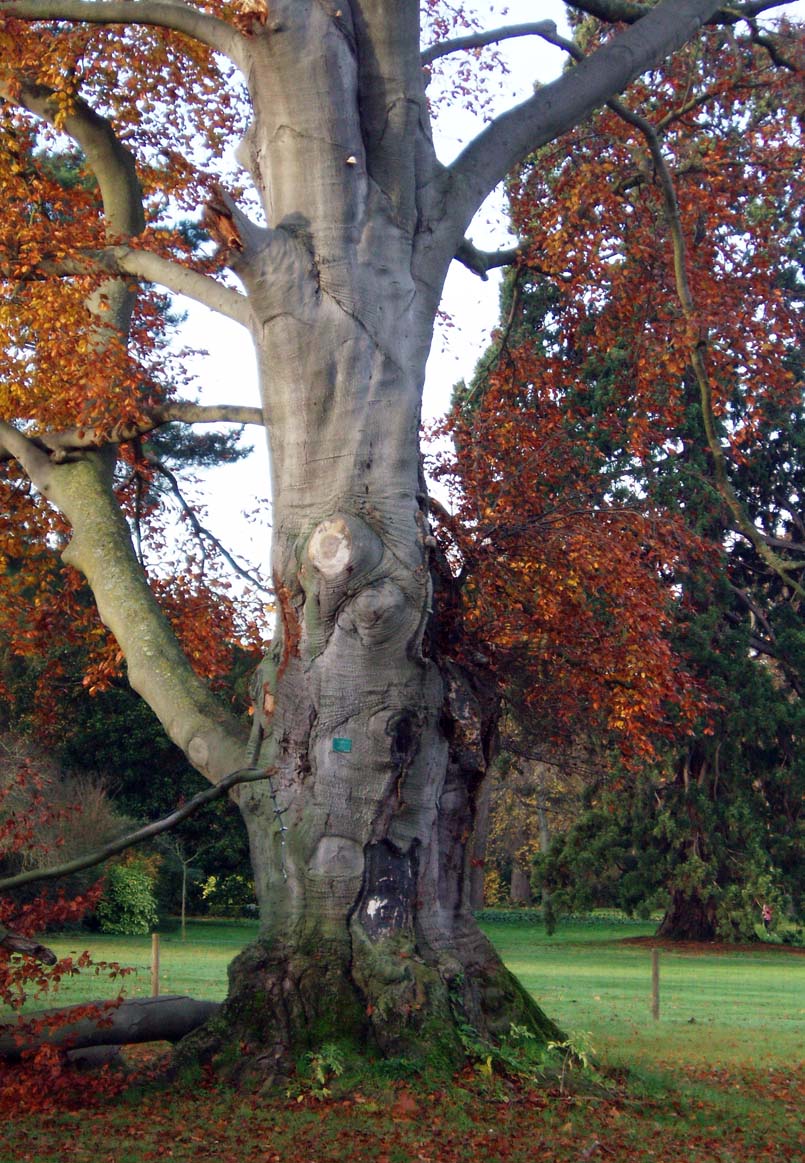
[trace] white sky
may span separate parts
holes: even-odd
[[[452,320],[452,326],[436,333],[427,371],[423,409],[425,421],[441,416],[449,404],[452,387],[460,379],[471,375],[477,360],[486,347],[498,316],[499,272],[491,272],[486,284],[457,263],[453,263],[441,304]],[[203,403],[259,404],[254,360],[250,338],[243,328],[194,304],[182,300],[177,304],[188,311],[188,320],[182,332],[182,342],[209,352],[198,368]],[[230,548],[267,567],[269,546],[253,544],[254,531],[238,513],[253,495],[264,496],[268,493],[268,460],[262,431],[255,429],[248,433],[256,448],[250,460],[209,473],[210,490],[205,499],[210,527]],[[495,100],[495,113],[529,96],[534,80],[548,81],[559,73],[566,55],[535,37],[502,43],[499,50],[509,69]],[[492,28],[507,24],[554,18],[562,31],[565,11],[562,0],[483,0],[473,6],[484,14],[483,27]],[[433,127],[440,160],[448,163],[484,124],[478,119],[451,108]],[[485,204],[468,233],[477,245],[487,250],[509,245],[500,195]],[[779,11],[805,20],[805,0],[799,0]]]

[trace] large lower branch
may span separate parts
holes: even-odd
[[[219,1003],[177,995],[165,995],[160,997],[129,999],[95,1017],[86,1017],[86,1004],[78,1006],[26,1015],[25,1024],[33,1023],[39,1032],[31,1035],[7,1025],[0,1034],[0,1056],[8,1062],[20,1061],[23,1053],[43,1045],[52,1045],[70,1050],[96,1046],[123,1045],[157,1041],[177,1042],[213,1017],[219,1010]],[[75,1010],[78,1016],[74,1022],[69,1020],[70,1010]],[[98,1002],[99,1011],[105,1003]]]
[[[30,957],[48,965],[56,964],[57,958],[53,951],[33,940],[7,930],[0,924],[0,946],[10,952]]]
[[[74,462],[57,464],[10,425],[0,423],[0,435],[43,495],[63,513],[72,528],[72,538],[62,558],[85,576],[95,598],[100,616],[115,637],[125,657],[131,686],[143,697],[161,721],[167,733],[201,774],[214,783],[241,767],[248,734],[235,717],[213,696],[203,681],[195,674],[170,624],[156,600],[134,551],[128,526],[114,494],[112,469],[114,457],[103,453],[86,453]]]
[[[201,405],[189,402],[179,401],[149,409],[141,422],[116,424],[107,432],[100,434],[96,431],[84,428],[74,428],[27,437],[9,425],[0,425],[0,462],[18,458],[24,445],[42,454],[54,454],[52,458],[56,463],[68,459],[71,453],[99,450],[109,444],[120,444],[143,436],[169,423],[264,425],[264,417],[261,408],[242,405]]]
[[[234,26],[179,0],[140,0],[135,4],[122,0],[17,0],[0,4],[0,13],[22,20],[41,21],[62,20],[77,23],[117,24],[123,26],[154,26],[181,33],[237,61],[243,38]]]
[[[231,773],[214,786],[201,792],[164,817],[108,843],[101,848],[61,864],[43,868],[31,869],[0,881],[0,891],[6,891],[44,880],[62,878],[95,866],[128,849],[170,830],[204,806],[223,795],[233,787],[243,783],[270,780],[272,769],[258,769],[246,768]],[[4,937],[0,937],[0,945],[18,952],[25,953],[52,964],[47,958],[53,955],[44,947],[7,932]]]

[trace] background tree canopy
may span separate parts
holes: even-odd
[[[715,31],[656,71],[626,108],[619,102],[530,159],[510,186],[511,219],[521,236],[517,264],[505,283],[499,332],[470,385],[460,385],[448,430],[457,453],[440,468],[456,481],[458,520],[446,525],[447,544],[467,565],[463,596],[473,648],[485,651],[513,710],[512,752],[572,769],[573,751],[590,742],[598,751],[576,819],[538,860],[537,878],[556,908],[584,909],[596,904],[667,911],[660,932],[672,937],[745,939],[757,935],[762,904],[800,914],[802,887],[802,769],[797,742],[801,732],[803,524],[800,489],[803,369],[802,128],[802,41],[795,29],[775,62],[764,48]],[[588,44],[600,34],[595,21],[577,21],[577,41]]]

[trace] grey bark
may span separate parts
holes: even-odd
[[[12,1026],[0,1027],[0,1057],[9,1063],[19,1061],[23,1052],[46,1044],[73,1050],[161,1041],[175,1043],[214,1017],[220,1009],[219,1003],[198,1000],[181,995],[164,995],[158,998],[138,998],[126,1000],[116,1007],[105,1012],[101,1022],[96,1018],[79,1017],[74,1021],[68,1020],[71,1009],[86,1012],[85,1005],[44,1011],[26,1016],[25,1022],[43,1023],[42,1029],[35,1034],[15,1032]],[[48,1029],[48,1018],[52,1019],[52,1028]]]
[[[525,905],[530,904],[532,899],[530,877],[528,871],[522,868],[519,864],[515,863],[512,868],[512,872],[510,888],[510,899],[512,904],[519,905]]]

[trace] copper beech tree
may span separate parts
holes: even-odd
[[[20,571],[27,553],[59,552],[73,579],[82,574],[109,631],[131,682],[198,770],[215,785],[242,770],[249,778],[234,791],[248,830],[262,925],[260,938],[232,965],[228,1003],[196,1045],[210,1054],[235,1045],[238,1063],[271,1072],[297,1047],[338,1036],[392,1057],[425,1048],[460,1057],[462,1027],[496,1039],[517,1022],[549,1034],[553,1027],[505,969],[472,920],[467,891],[473,816],[491,745],[495,713],[480,684],[451,654],[440,613],[447,590],[438,580],[418,439],[424,369],[445,275],[456,258],[481,274],[507,256],[480,253],[465,236],[474,215],[498,183],[530,154],[569,130],[712,24],[744,31],[785,1],[580,0],[567,6],[604,22],[602,41],[553,81],[489,122],[449,165],[439,161],[430,132],[427,83],[438,62],[518,35],[556,39],[551,22],[484,30],[455,6],[415,0],[280,0],[239,6],[160,0],[6,0],[0,4],[2,367],[3,551]],[[146,433],[174,420],[254,422],[265,425],[271,452],[272,577],[277,613],[273,640],[257,671],[253,722],[239,719],[210,692],[205,655],[220,636],[189,633],[182,609],[205,591],[203,577],[150,583],[137,549],[138,501],[128,488]],[[238,322],[257,352],[263,408],[198,408],[181,399],[181,381],[164,371],[159,290],[186,295]],[[219,245],[215,261],[198,257],[176,222],[202,210],[205,229]],[[239,172],[227,183],[220,161],[237,137]],[[53,159],[67,152],[74,172],[68,181]]]
[[[772,40],[711,29],[585,123],[535,154],[509,184],[512,219],[521,241],[505,290],[501,325],[470,386],[462,385],[445,426],[455,449],[438,467],[458,484],[453,518],[444,529],[463,565],[464,630],[480,642],[513,710],[504,746],[521,777],[509,780],[505,838],[529,847],[519,799],[530,799],[530,835],[536,837],[538,805],[548,799],[533,762],[547,759],[570,774],[587,742],[591,760],[583,813],[579,799],[546,881],[580,908],[597,899],[630,907],[653,898],[668,904],[660,934],[697,939],[752,936],[761,900],[798,896],[796,872],[798,766],[794,758],[801,702],[802,569],[801,440],[803,378],[802,121],[805,42],[801,27],[785,22]],[[576,28],[589,51],[601,30],[588,19]]]
[[[507,687],[522,731],[532,725],[543,743],[587,729],[628,756],[652,759],[660,737],[676,738],[700,716],[707,699],[670,644],[691,567],[712,578],[723,568],[723,545],[737,539],[762,585],[781,587],[793,604],[802,600],[796,502],[777,487],[773,502],[737,492],[769,440],[782,441],[786,417],[801,408],[802,287],[800,246],[803,67],[802,27],[785,22],[773,40],[712,29],[631,87],[628,101],[612,100],[590,120],[534,154],[508,185],[513,226],[521,240],[505,289],[501,324],[470,385],[459,385],[453,410],[437,431],[450,436],[455,451],[435,458],[435,472],[455,485],[455,515],[444,523],[446,542],[464,565],[463,624]],[[601,27],[586,19],[577,28],[587,48],[599,42]],[[581,54],[578,44],[564,42],[570,56]]]

